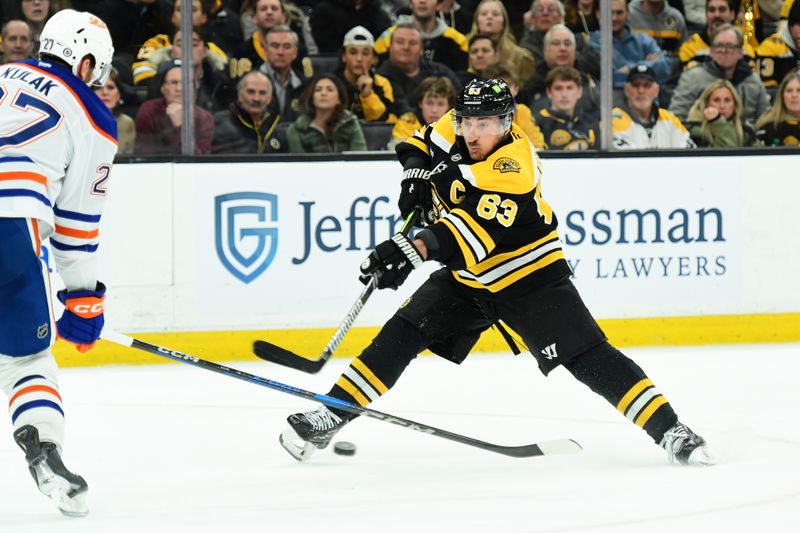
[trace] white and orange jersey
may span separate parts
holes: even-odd
[[[108,181],[117,147],[117,132],[115,119],[93,90],[66,68],[44,61],[33,60],[0,65],[0,217],[38,219],[41,239],[48,238],[61,275],[68,289],[94,289],[97,278],[96,250],[99,244],[98,226],[107,194]]]

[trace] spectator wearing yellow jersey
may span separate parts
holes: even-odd
[[[375,58],[374,47],[374,39],[371,33],[363,26],[356,26],[345,34],[340,59],[341,63],[334,73],[344,82],[350,104],[350,109],[359,119],[370,122],[374,121],[394,123],[397,119],[395,112],[394,97],[392,86],[388,79],[374,71]]]
[[[732,24],[736,18],[736,0],[707,0],[705,6],[705,15],[706,25],[704,30],[693,34],[681,44],[678,54],[684,70],[692,68],[710,60],[710,44],[712,40],[712,36],[722,24]],[[755,61],[756,54],[754,48],[746,41],[743,46],[744,57],[749,63]]]
[[[155,55],[160,49],[171,46],[173,43],[171,38],[180,27],[181,5],[181,0],[176,0],[171,18],[172,26],[172,35],[164,34],[158,34],[146,40],[137,53],[136,60],[132,65],[133,75],[133,81],[135,85],[147,85],[155,78],[158,71],[158,63],[153,61],[154,59],[164,61],[163,55]],[[192,0],[192,26],[205,36],[202,28],[206,25],[210,12],[210,6],[200,0]],[[206,46],[211,64],[227,66],[229,58],[227,54],[215,43],[207,41]]]
[[[448,25],[441,19],[437,17],[437,0],[410,0],[411,16],[399,17],[398,22],[409,22],[419,29],[423,46],[423,59],[445,64],[455,71],[465,70],[468,65],[468,42],[466,37],[461,33]],[[375,42],[375,50],[381,60],[388,58],[391,36],[398,26],[394,25],[383,32]]]
[[[756,51],[758,71],[765,86],[774,87],[790,72],[800,68],[800,2],[795,2],[787,14],[786,24],[781,24],[778,32],[771,35],[763,41]]]
[[[673,7],[665,0],[632,0],[629,5],[629,22],[635,30],[649,35],[655,39],[661,49],[671,56],[677,56],[680,45],[689,35],[683,14],[677,9]]]

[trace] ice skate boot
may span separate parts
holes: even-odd
[[[287,419],[289,427],[281,433],[279,440],[282,446],[298,461],[306,461],[316,449],[323,449],[327,447],[334,436],[349,420],[341,417],[329,410],[326,406],[322,406],[310,412],[292,414]]]
[[[678,422],[672,427],[666,431],[660,444],[667,452],[670,463],[678,463],[683,465],[698,466],[710,466],[716,463],[715,459],[708,450],[705,440],[694,432],[684,424]]]
[[[40,442],[38,432],[34,426],[26,425],[16,430],[13,435],[16,442],[25,452],[30,471],[40,491],[54,501],[61,512],[65,515],[75,517],[81,517],[88,515],[88,507],[86,496],[88,489],[87,484],[83,478],[68,471],[61,460],[55,444],[48,442]]]

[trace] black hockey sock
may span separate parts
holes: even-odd
[[[677,416],[665,397],[659,392],[641,368],[630,359],[606,342],[578,356],[564,365],[576,378],[596,393],[602,396],[627,418],[646,431],[658,445],[665,432],[677,422]]]
[[[424,347],[421,333],[404,319],[394,316],[384,326],[368,347],[354,360],[332,388],[328,395],[365,406],[384,394],[395,384],[406,367]],[[347,419],[352,418],[351,414],[332,409],[338,415]]]

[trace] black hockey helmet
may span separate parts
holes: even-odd
[[[455,111],[459,116],[487,116],[504,115],[515,110],[514,99],[506,82],[500,79],[474,79],[467,84],[456,98]]]
[[[467,84],[457,96],[454,109],[454,128],[458,135],[460,130],[460,118],[465,117],[476,117],[499,116],[504,129],[508,129],[511,125],[516,107],[514,99],[507,83],[500,79],[474,79]]]

